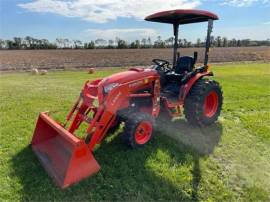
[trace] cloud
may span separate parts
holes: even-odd
[[[99,38],[106,39],[106,40],[113,39],[113,41],[116,37],[120,37],[119,38],[132,41],[136,39],[140,39],[149,37],[154,37],[158,35],[158,33],[153,29],[141,28],[133,29],[129,28],[131,29],[89,29],[84,31],[83,35],[89,40],[91,40]]]
[[[265,25],[270,25],[270,21],[266,22],[262,23]]]
[[[268,4],[270,3],[270,0],[224,0],[224,3],[223,1],[222,5],[226,5],[238,7],[246,7],[250,6],[255,3]]]
[[[18,6],[22,8],[32,12],[45,13],[51,13],[60,15],[68,17],[77,17],[87,21],[99,23],[104,23],[113,20],[115,20],[120,17],[129,18],[142,19],[146,16],[155,12],[170,9],[190,9],[195,8],[201,4],[201,0],[34,0],[30,2],[18,4]]]

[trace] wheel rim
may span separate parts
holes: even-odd
[[[218,96],[216,92],[215,91],[211,91],[206,97],[205,99],[204,106],[204,114],[205,116],[210,118],[210,117],[214,116],[217,111],[218,107]]]
[[[143,121],[142,123],[141,121],[137,127],[135,134],[135,140],[137,144],[144,144],[149,141],[150,138],[152,134],[152,126],[151,122],[147,121]]]

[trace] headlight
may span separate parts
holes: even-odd
[[[119,83],[112,83],[106,86],[104,86],[104,92],[107,94],[108,93],[113,89],[118,86],[119,86]]]

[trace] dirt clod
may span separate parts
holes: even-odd
[[[94,68],[90,68],[88,71],[88,74],[92,74],[96,71],[95,70]]]

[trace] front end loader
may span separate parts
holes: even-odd
[[[78,98],[67,117],[65,123],[62,124],[55,121],[45,112],[40,113],[36,126],[31,144],[34,152],[48,173],[54,180],[57,185],[63,188],[82,179],[90,176],[98,172],[100,167],[94,158],[92,153],[96,144],[99,144],[106,135],[108,130],[117,123],[118,117],[117,112],[125,111],[130,105],[130,100],[145,98],[150,98],[154,103],[150,113],[155,118],[159,112],[159,105],[158,101],[159,93],[159,76],[155,70],[147,70],[135,68],[125,72],[119,73],[101,80],[89,81],[86,82]],[[83,121],[88,124],[84,139],[76,136],[76,131]],[[149,91],[138,92],[142,89]]]

